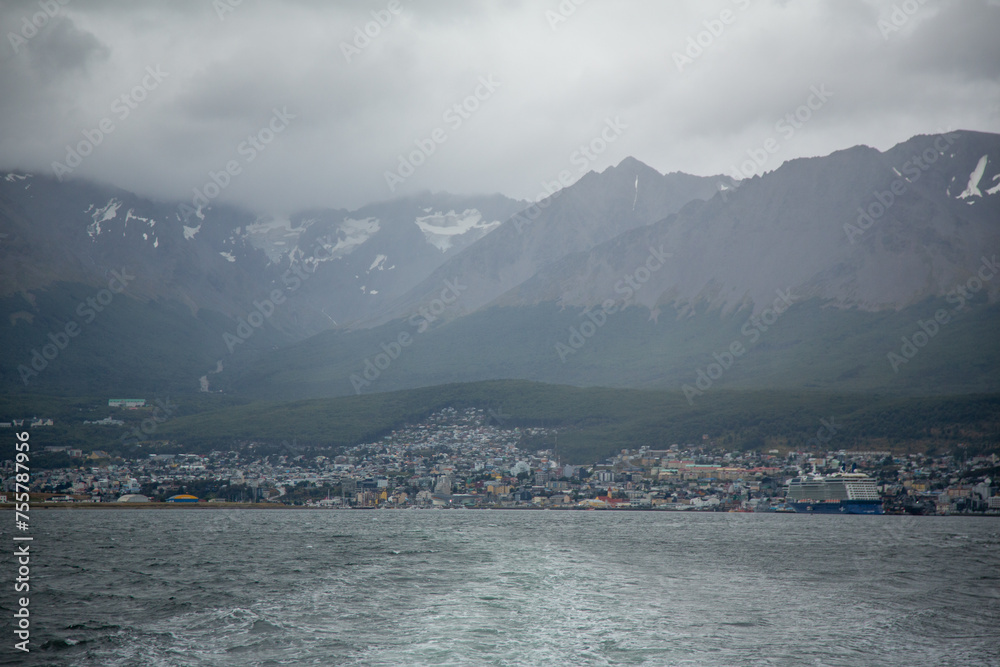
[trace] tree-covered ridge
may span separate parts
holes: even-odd
[[[716,445],[732,449],[902,450],[928,452],[1000,450],[1000,395],[987,394],[935,397],[910,397],[775,391],[709,391],[691,405],[679,391],[584,388],[519,381],[492,381],[445,385],[378,394],[285,402],[240,403],[218,395],[191,395],[153,402],[145,410],[113,412],[126,423],[120,426],[82,425],[83,420],[107,416],[106,399],[8,398],[0,400],[3,420],[22,415],[27,405],[33,406],[33,416],[54,418],[55,426],[32,429],[32,441],[40,447],[48,444],[109,451],[199,451],[238,449],[252,442],[276,447],[289,442],[304,451],[331,452],[360,443],[375,441],[401,426],[417,423],[443,408],[483,408],[491,421],[506,427],[544,427],[558,429],[558,446],[563,459],[579,463],[592,462],[624,448],[701,443],[704,435]],[[554,443],[530,443],[538,449]]]

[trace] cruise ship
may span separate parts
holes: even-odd
[[[865,474],[841,472],[825,476],[815,474],[801,475],[790,480],[787,485],[786,505],[799,513],[845,514],[883,514],[882,502],[875,481]]]

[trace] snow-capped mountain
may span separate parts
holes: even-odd
[[[402,298],[381,318],[368,320],[364,325],[371,326],[395,317],[403,317],[435,297],[447,280],[460,278],[466,287],[460,300],[449,309],[448,318],[472,312],[567,256],[577,252],[588,250],[621,234],[653,223],[677,211],[690,202],[708,199],[734,182],[727,176],[700,177],[681,173],[662,174],[633,158],[628,158],[620,164],[601,173],[589,172],[573,185],[529,206],[479,242],[445,262],[420,284]]]
[[[623,386],[677,386],[734,341],[742,343],[751,319],[788,311],[755,356],[719,381],[744,386],[880,388],[987,390],[1000,384],[995,348],[983,336],[994,328],[1000,294],[1000,135],[961,131],[914,138],[884,152],[860,145],[822,157],[792,160],[773,171],[747,180],[659,173],[631,157],[531,205],[498,195],[474,197],[427,193],[348,211],[327,209],[264,216],[217,204],[184,214],[177,203],[154,202],[112,187],[14,172],[0,178],[0,274],[3,278],[4,383],[21,388],[30,360],[47,369],[30,389],[66,391],[66,374],[90,388],[97,381],[140,387],[151,378],[169,377],[171,385],[288,396],[326,395],[502,377]],[[67,354],[46,347],[98,293],[113,301]],[[378,375],[378,386],[352,381],[384,344],[403,333],[422,342]],[[929,339],[947,324],[949,345],[913,361],[905,378],[885,358],[907,352],[915,326]],[[113,294],[104,287],[121,274],[129,276],[127,289]],[[47,361],[35,357],[43,348],[56,355]]]
[[[354,211],[326,210],[305,211],[286,218],[262,218],[240,231],[241,237],[266,254],[274,264],[311,276],[301,289],[301,299],[313,305],[316,319],[307,323],[314,330],[347,325],[355,321],[380,316],[392,301],[423,280],[441,264],[493,231],[523,207],[525,203],[499,196],[461,197],[452,195],[425,193],[417,196],[370,205]]]
[[[792,160],[772,172],[736,183],[724,181],[704,198],[689,198],[655,220],[636,216],[660,176],[633,160],[585,178],[558,194],[533,222],[515,218],[448,261],[396,303],[398,318],[371,329],[315,338],[274,353],[268,363],[233,369],[223,381],[243,392],[260,387],[285,396],[328,395],[500,378],[519,378],[570,384],[643,387],[767,387],[906,392],[990,391],[1000,387],[1000,348],[993,344],[1000,307],[1000,135],[962,131],[914,138],[883,152],[862,145],[821,157]],[[369,369],[380,341],[394,340],[400,331],[420,336],[420,344],[378,374]],[[447,279],[461,292],[431,320],[423,315]]]
[[[45,344],[47,335],[78,319],[74,307],[89,294],[99,294],[115,271],[130,277],[108,313],[136,308],[127,318],[127,334],[102,330],[113,322],[110,315],[94,318],[95,340],[118,349],[123,345],[138,345],[144,355],[183,355],[204,367],[191,383],[235,350],[232,337],[242,323],[262,317],[250,346],[276,347],[359,318],[377,315],[388,302],[425,278],[446,259],[483,237],[521,208],[522,203],[500,196],[463,197],[430,193],[369,206],[357,211],[313,210],[286,216],[259,216],[235,207],[214,204],[193,210],[178,202],[156,202],[117,188],[76,180],[61,182],[49,176],[10,172],[0,177],[0,304],[6,319],[1,323],[8,356],[3,375],[18,387],[18,368]],[[155,341],[162,348],[160,336],[184,341],[184,331],[194,334],[194,350],[149,350]],[[83,355],[62,355],[51,366],[83,362]],[[172,311],[166,323],[153,312],[160,307]],[[55,373],[47,373],[36,382],[54,382]],[[88,363],[95,374],[99,365],[92,353]]]
[[[869,147],[854,147],[825,157],[793,160],[765,175],[742,182],[708,202],[690,205],[676,215],[629,232],[538,274],[498,301],[497,305],[526,305],[551,301],[563,307],[588,307],[629,294],[629,302],[657,313],[666,308],[683,313],[701,305],[728,314],[743,308],[762,310],[772,301],[776,289],[790,288],[800,301],[816,298],[831,306],[874,311],[903,309],[929,298],[946,295],[977,272],[984,255],[988,258],[1000,251],[1000,136],[968,132],[916,137],[883,153]],[[671,256],[636,289],[621,287],[622,278],[643,266],[652,248]],[[985,293],[1000,294],[1000,280],[986,282]]]
[[[427,276],[436,266],[490,232],[524,205],[502,196],[464,197],[428,193],[406,199],[372,205],[356,211],[314,210],[287,216],[257,216],[234,207],[211,205],[188,214],[178,203],[150,201],[121,190],[79,181],[59,182],[47,176],[8,172],[0,183],[0,248],[6,256],[2,296],[39,289],[60,281],[98,285],[108,270],[129,264],[139,272],[128,293],[135,297],[176,299],[196,310],[208,308],[235,319],[244,316],[274,288],[287,288],[291,275],[302,274],[295,298],[271,321],[295,338],[378,312],[384,304]]]

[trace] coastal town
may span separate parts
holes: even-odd
[[[722,451],[705,435],[701,443],[638,446],[585,466],[563,462],[556,429],[513,427],[500,414],[489,410],[448,408],[418,423],[392,432],[379,441],[359,444],[332,456],[295,454],[296,443],[283,443],[288,453],[259,454],[257,443],[245,443],[240,451],[213,451],[206,454],[149,454],[145,458],[128,460],[99,451],[87,453],[62,448],[75,465],[32,471],[30,488],[36,502],[67,503],[116,503],[177,502],[257,504],[311,508],[422,508],[587,509],[763,512],[784,510],[787,481],[805,474],[863,473],[873,478],[886,513],[935,514],[1000,514],[997,478],[1000,460],[996,454],[960,460],[954,456],[894,455],[887,451]],[[10,462],[3,462],[3,494],[11,498],[15,480]]]

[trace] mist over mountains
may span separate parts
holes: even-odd
[[[660,173],[632,157],[533,203],[503,197],[425,193],[349,211],[330,209],[263,215],[220,204],[185,212],[181,202],[156,202],[113,187],[13,171],[0,180],[0,240],[4,352],[0,378],[8,391],[55,393],[170,391],[216,391],[272,399],[343,395],[452,382],[509,378],[582,385],[710,389],[718,386],[935,393],[998,389],[996,252],[1000,241],[1000,135],[958,131],[913,138],[884,152],[857,145],[823,157],[791,160],[772,172],[746,180]]]

